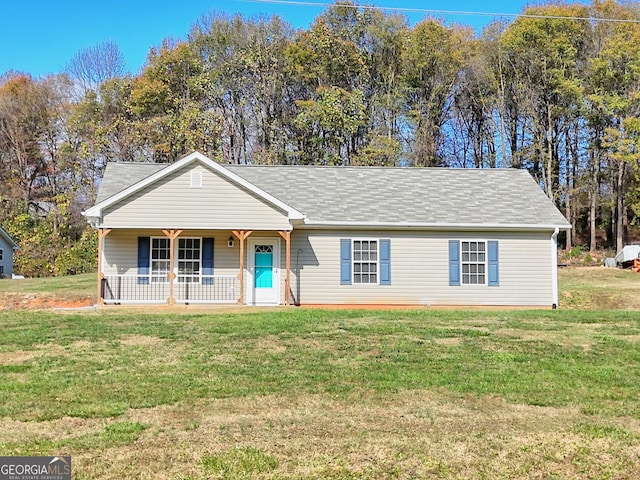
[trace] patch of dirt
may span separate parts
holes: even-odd
[[[0,298],[0,310],[41,310],[61,308],[61,309],[70,308],[80,308],[92,306],[96,303],[95,297],[91,296],[82,297],[50,295],[46,294],[22,293],[4,293]]]
[[[125,335],[121,336],[120,342],[125,345],[140,346],[156,346],[161,344],[165,341],[163,339],[153,336],[130,334],[132,335]]]
[[[3,439],[6,443],[19,442],[23,442],[27,443],[37,441],[49,440],[54,441],[61,441],[101,431],[104,427],[105,419],[88,419],[73,417],[61,417],[63,418],[47,421],[22,421],[5,418],[0,419],[0,431],[2,431]]]
[[[460,346],[462,342],[460,338],[456,337],[450,337],[446,338],[439,338],[435,339],[435,343],[439,345],[450,346]]]
[[[36,352],[30,351],[14,351],[12,352],[6,352],[0,353],[0,365],[14,365],[21,364],[34,358]]]
[[[39,358],[43,356],[70,356],[69,351],[63,346],[55,344],[34,344],[35,350],[28,351],[22,350],[4,352],[0,352],[0,365],[18,365],[29,361],[35,358]],[[75,347],[83,342],[81,342],[77,341],[71,345]],[[89,346],[90,342],[84,342]]]
[[[591,252],[586,248],[575,248],[569,251],[562,249],[558,249],[558,264],[568,266],[581,266],[585,267],[600,266],[604,265],[605,258],[616,256],[614,252],[607,250],[598,250]]]

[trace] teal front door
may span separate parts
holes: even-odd
[[[279,302],[279,272],[278,268],[279,256],[279,239],[270,239],[250,238],[248,241],[248,264],[249,268],[248,289],[248,303],[258,305],[277,305]]]
[[[254,288],[273,288],[273,245],[256,245],[254,255],[255,270],[254,283]]]

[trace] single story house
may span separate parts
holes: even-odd
[[[464,305],[557,307],[558,301],[557,262],[557,234],[571,226],[526,171],[514,169],[476,169],[221,165],[196,152],[172,164],[108,163],[95,204],[84,213],[91,225],[99,230],[99,302],[108,304],[143,303],[169,304],[232,303],[247,305]]]
[[[0,226],[0,278],[11,278],[13,273],[13,251],[19,249],[18,245],[4,229]]]

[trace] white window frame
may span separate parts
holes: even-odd
[[[488,240],[482,239],[460,239],[460,286],[488,286]],[[464,257],[464,244],[466,243],[470,244],[472,243],[485,245],[483,253],[484,257],[483,261],[467,259],[465,262]],[[478,273],[476,269],[476,273],[464,273],[464,265],[474,266],[483,265],[483,273]],[[484,283],[476,282],[477,283],[469,282],[465,282],[465,274],[469,280],[474,276],[477,277],[482,274],[484,278]],[[480,252],[477,250],[474,252],[468,251],[469,257],[475,253],[476,255]]]
[[[177,237],[174,247],[174,267],[173,271],[179,283],[201,283],[202,275],[202,253],[203,237]],[[154,259],[154,240],[159,240],[167,243],[166,250],[170,254],[170,241],[168,237],[157,236],[150,238],[150,273],[151,283],[160,284],[169,282],[167,277],[169,270],[170,257],[166,258]],[[192,275],[180,273],[180,240],[198,240],[199,244],[198,273]],[[165,261],[167,265],[166,271],[156,271],[154,274],[154,263],[160,263]],[[190,277],[191,282],[185,282],[186,277]],[[182,259],[188,261],[192,261],[192,259]],[[184,275],[182,278],[180,275]]]
[[[380,285],[380,239],[376,238],[351,238],[351,263],[352,285]],[[376,248],[376,258],[374,262],[370,259],[364,260],[360,259],[356,260],[356,242],[375,242]],[[375,274],[376,282],[362,282],[362,266],[366,263],[368,266],[375,265]],[[360,264],[360,272],[356,272],[356,264]],[[364,275],[368,275],[370,280],[372,273],[371,270]],[[360,281],[356,280],[356,275],[360,275]],[[362,248],[359,253],[363,254]],[[367,253],[370,254],[371,250],[369,249]]]
[[[179,283],[195,283],[200,284],[202,276],[202,249],[203,241],[202,237],[178,237],[175,247],[175,260],[176,262],[174,267],[175,273]],[[188,274],[180,273],[180,261],[195,263],[194,259],[180,259],[180,241],[198,240],[198,245],[197,274]],[[195,251],[192,247],[190,250]],[[188,277],[190,281],[186,281]]]
[[[170,255],[170,241],[168,237],[150,237],[149,262],[149,272],[151,284],[159,284],[168,283],[167,274],[168,276],[170,265],[170,256],[166,258],[160,258],[154,259],[154,250],[158,251],[162,251],[166,250]],[[166,263],[166,269],[161,270],[157,269],[154,273],[154,264],[164,263]],[[166,242],[166,247],[160,248],[154,248],[154,241]]]

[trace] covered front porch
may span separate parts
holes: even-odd
[[[98,301],[99,305],[120,304],[229,304],[252,305],[289,305],[291,301],[291,230],[260,231],[248,230],[117,229],[99,228],[98,233]]]

